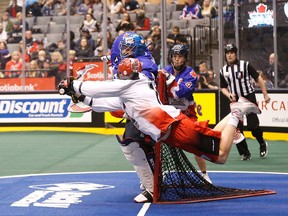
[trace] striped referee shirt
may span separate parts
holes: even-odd
[[[228,88],[229,92],[236,95],[238,99],[241,96],[246,96],[254,92],[254,88],[251,82],[251,78],[253,78],[256,82],[257,80],[259,75],[257,71],[246,61],[240,60],[237,59],[234,64],[230,65],[227,64],[223,66],[222,70],[220,70],[220,87],[223,88]]]

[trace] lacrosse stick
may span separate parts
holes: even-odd
[[[69,112],[80,113],[88,112],[92,110],[93,109],[89,106],[88,106],[82,102],[79,102],[77,98],[73,95],[72,96],[72,102],[69,106],[68,109]],[[76,71],[77,75],[76,80],[80,80],[81,81],[83,80],[86,73],[91,70],[95,67],[99,67],[95,64],[89,64],[82,67]],[[64,89],[59,89],[59,93],[61,94],[61,91],[64,95],[65,91]]]

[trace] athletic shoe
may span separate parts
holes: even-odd
[[[135,197],[134,200],[135,203],[149,203],[153,201],[153,193],[146,190],[145,191]]]
[[[247,99],[243,97],[240,97],[238,100],[239,103],[245,103],[250,104],[250,103],[256,106],[258,109],[256,113],[254,111],[253,113],[257,114],[261,114],[261,111],[258,107],[258,105],[251,102]],[[248,114],[250,113],[245,113]]]
[[[244,135],[242,134],[238,128],[237,128],[234,134],[233,144],[237,144],[241,142],[245,139]]]
[[[260,157],[263,158],[267,156],[268,154],[268,144],[269,143],[265,142],[261,144],[260,145]]]
[[[202,178],[203,178],[208,182],[211,184],[212,184],[212,182],[210,178],[209,177],[208,173],[203,174],[205,173],[203,173],[201,174]]]
[[[235,102],[230,104],[230,109],[232,114],[236,116],[238,119],[242,119],[243,117],[243,115],[250,114],[250,113],[261,114],[261,112],[259,108],[253,103],[248,101],[242,102],[243,101],[239,102]]]
[[[251,160],[251,156],[250,152],[246,152],[248,153],[243,154],[241,159],[242,161],[246,161]]]

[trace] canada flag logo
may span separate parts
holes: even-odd
[[[248,20],[249,24],[248,26],[249,28],[254,27],[260,27],[269,26],[273,26],[273,10],[268,10],[268,6],[262,3],[261,3],[256,6],[256,10],[252,11],[253,12],[248,12],[249,14],[249,18]]]

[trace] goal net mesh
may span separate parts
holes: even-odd
[[[154,183],[154,192],[153,203],[177,203],[196,202],[200,202],[235,198],[255,196],[272,194],[276,193],[274,191],[264,190],[251,190],[216,186],[208,182],[202,177],[191,163],[183,151],[165,144],[166,143],[157,143],[155,149],[156,156],[155,158]]]

